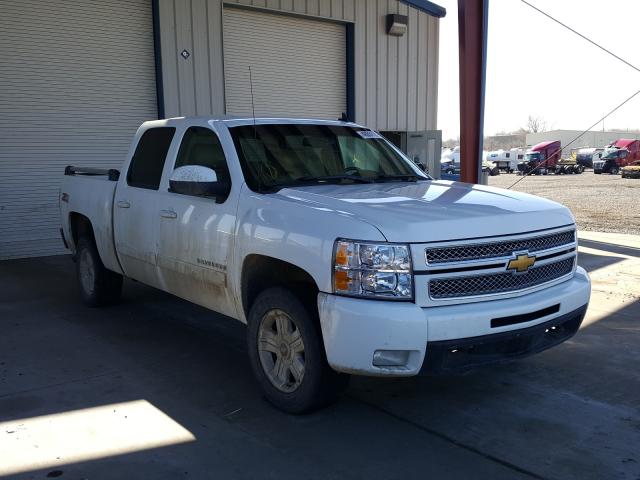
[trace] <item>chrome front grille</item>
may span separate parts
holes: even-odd
[[[530,268],[526,273],[516,274],[509,272],[453,277],[442,279],[431,279],[428,284],[429,296],[433,299],[446,299],[477,296],[513,292],[537,286],[561,278],[573,272],[575,256],[558,261]]]
[[[491,258],[511,256],[514,252],[523,251],[527,251],[531,253],[561,247],[565,245],[572,246],[575,242],[575,230],[569,230],[567,231],[516,240],[458,246],[450,246],[427,248],[425,252],[427,265],[429,265],[488,259]]]

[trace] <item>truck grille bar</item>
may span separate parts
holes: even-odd
[[[467,297],[513,292],[537,286],[563,277],[573,272],[575,257],[570,257],[559,261],[531,268],[526,273],[518,274],[506,272],[431,280],[429,282],[429,296],[433,299],[445,299]]]
[[[451,246],[428,248],[425,252],[427,265],[444,264],[458,262],[479,260],[509,256],[518,251],[528,251],[532,253],[559,247],[573,245],[575,242],[575,230],[572,230],[518,240],[466,245],[460,246]]]

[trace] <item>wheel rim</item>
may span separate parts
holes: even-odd
[[[84,291],[88,294],[94,293],[93,291],[95,280],[95,267],[93,259],[89,251],[85,249],[86,250],[82,250],[79,261],[79,276],[81,285]]]
[[[302,383],[305,372],[305,354],[304,343],[300,331],[291,317],[285,311],[274,309],[267,312],[262,318],[259,329],[258,344],[259,358],[264,372],[272,384],[279,390],[286,393],[290,393],[296,390]]]

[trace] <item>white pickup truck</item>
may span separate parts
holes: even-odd
[[[60,194],[62,235],[76,262],[81,296],[92,307],[118,300],[125,276],[247,323],[249,357],[254,373],[267,399],[286,412],[305,412],[328,403],[345,387],[350,375],[401,376],[456,371],[535,353],[565,341],[579,329],[590,298],[590,279],[578,265],[575,219],[564,206],[531,195],[477,185],[432,180],[376,132],[356,124],[333,121],[286,119],[213,119],[209,117],[147,121],[138,130],[121,171],[67,166]]]

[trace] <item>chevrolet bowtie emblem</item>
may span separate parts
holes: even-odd
[[[516,256],[508,262],[507,267],[507,271],[514,271],[519,273],[526,272],[529,268],[535,264],[536,258],[535,256],[530,256],[527,251],[526,253],[515,254]]]

